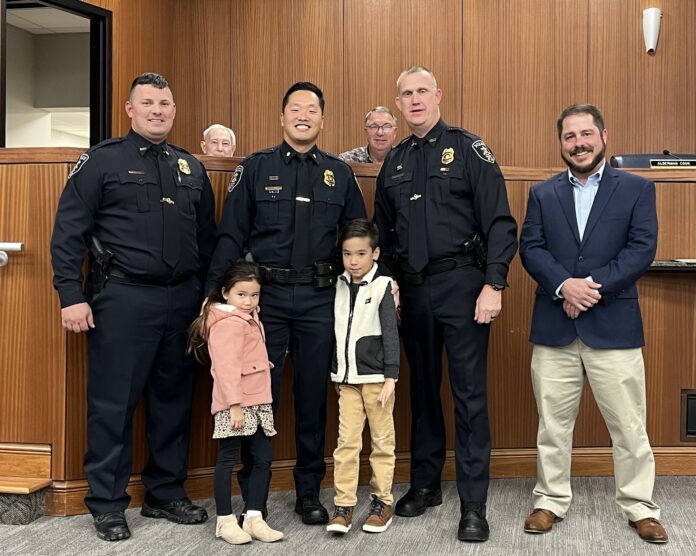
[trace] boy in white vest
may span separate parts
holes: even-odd
[[[331,377],[339,395],[339,436],[334,458],[335,509],[326,531],[346,534],[351,528],[353,510],[357,502],[357,492],[362,435],[366,417],[369,422],[372,450],[370,457],[372,476],[370,483],[372,488],[370,511],[362,527],[364,531],[376,533],[385,531],[392,521],[392,486],[395,462],[395,433],[393,417],[395,383],[398,378],[400,350],[395,302],[392,293],[392,280],[378,273],[379,241],[377,226],[364,219],[357,219],[346,225],[341,234],[342,257],[345,271],[337,281],[334,311],[335,321],[336,351]]]

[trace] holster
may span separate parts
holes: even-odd
[[[89,270],[86,288],[87,299],[91,299],[104,288],[105,284],[108,279],[113,263],[114,254],[104,247],[96,237],[92,235],[89,251]]]

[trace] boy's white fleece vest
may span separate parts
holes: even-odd
[[[373,280],[378,265],[374,265],[372,270],[362,280],[368,283],[359,287],[354,308],[348,341],[347,357],[348,363],[348,376],[346,381],[346,338],[348,331],[350,308],[350,287],[340,276],[336,285],[336,296],[334,305],[337,365],[337,372],[330,375],[333,382],[346,382],[353,384],[374,383],[384,382],[384,374],[358,375],[356,361],[356,343],[361,338],[369,336],[382,336],[379,314],[379,307],[391,278],[384,276],[379,276]],[[350,281],[350,276],[347,272],[343,275]]]

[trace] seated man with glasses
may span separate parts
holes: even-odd
[[[397,120],[395,116],[389,108],[382,106],[377,106],[368,111],[365,117],[365,131],[368,142],[366,146],[362,146],[343,153],[339,155],[340,159],[346,162],[373,163],[381,164],[395,143],[397,127]]]

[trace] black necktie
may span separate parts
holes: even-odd
[[[429,260],[427,240],[426,213],[426,204],[427,160],[426,151],[427,139],[422,139],[417,141],[414,154],[415,158],[413,181],[413,186],[410,198],[408,246],[408,257],[409,265],[419,272],[427,265]]]
[[[310,180],[310,169],[306,154],[298,154],[297,156],[299,161],[296,180],[296,193],[295,216],[294,238],[291,259],[291,265],[296,270],[304,269],[308,264],[308,258],[310,247],[311,200],[312,196],[311,194],[312,188]]]
[[[167,161],[167,152],[170,156],[174,155],[160,144],[153,149],[156,154],[157,167],[159,173],[162,196],[161,200],[163,225],[162,232],[163,239],[162,250],[162,258],[168,266],[173,267],[178,263],[180,252],[180,232],[179,211],[177,205],[176,184],[173,172]]]

